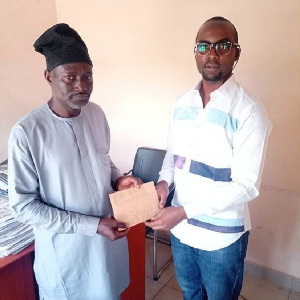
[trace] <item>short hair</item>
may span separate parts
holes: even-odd
[[[207,23],[211,21],[220,21],[227,22],[231,24],[234,30],[235,40],[236,43],[238,43],[238,33],[234,25],[227,19],[223,17],[219,16],[214,16],[216,17],[213,17],[204,22],[203,24]],[[196,40],[198,35],[199,30],[197,33]]]

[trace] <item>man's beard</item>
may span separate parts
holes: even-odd
[[[88,104],[90,96],[90,93],[81,93],[74,95],[70,95],[68,98],[68,105],[73,109],[80,109]],[[77,97],[79,97],[79,99],[77,101],[73,99]],[[83,95],[83,100],[80,99],[80,95]]]
[[[219,81],[220,81],[220,80],[223,76],[222,72],[219,73],[219,74],[211,76],[207,76],[204,71],[202,75],[202,76],[204,80],[212,82]]]

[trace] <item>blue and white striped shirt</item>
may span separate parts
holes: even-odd
[[[172,229],[172,233],[184,243],[196,248],[207,250],[215,250],[223,248],[233,243],[246,231],[251,227],[247,202],[258,196],[263,166],[270,126],[265,110],[261,104],[253,100],[235,80],[233,76],[218,89],[211,93],[209,102],[204,108],[198,87],[191,90],[177,99],[173,107],[170,122],[167,152],[160,175],[159,181],[164,180],[170,184],[174,182],[176,188],[174,198],[172,202],[172,206],[183,206],[188,217]]]

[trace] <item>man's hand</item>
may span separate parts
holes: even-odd
[[[166,207],[168,208],[164,208],[152,218],[150,222],[145,222],[145,225],[152,228],[154,230],[169,230],[183,220],[188,218],[187,217],[185,211],[183,207]]]
[[[141,179],[130,175],[126,176],[122,176],[117,179],[115,186],[117,191],[119,191],[133,187],[137,187],[139,188],[142,184],[143,183]]]
[[[97,230],[97,233],[103,236],[112,241],[122,238],[127,235],[130,229],[128,228],[127,227],[125,223],[116,221],[110,214],[109,218],[101,219],[100,219]],[[123,229],[125,229],[120,231],[119,231],[118,228]]]
[[[167,198],[167,197],[169,193],[168,184],[166,181],[161,181],[157,183],[156,188],[157,193],[159,201],[159,207],[160,209],[164,208]]]

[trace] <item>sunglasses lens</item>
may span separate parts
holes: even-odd
[[[224,42],[226,43],[219,43],[216,45],[216,49],[219,55],[225,55],[229,53],[231,49],[231,45],[233,45],[229,42]]]
[[[207,43],[198,43],[197,46],[197,52],[201,55],[205,55],[209,52],[210,48],[210,45]]]

